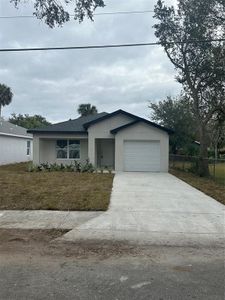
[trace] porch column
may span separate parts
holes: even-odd
[[[88,141],[88,157],[91,163],[95,166],[96,166],[96,151],[95,138],[93,138],[89,136]]]
[[[124,157],[123,150],[124,152],[123,145],[123,139],[121,138],[119,138],[119,134],[118,133],[115,137],[115,171],[123,171],[123,155]]]
[[[35,164],[39,164],[40,162],[40,138],[34,135],[33,138],[33,163]]]

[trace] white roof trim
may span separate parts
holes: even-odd
[[[5,136],[15,137],[20,138],[29,139],[33,139],[33,137],[31,136],[22,135],[12,134],[0,132],[0,135]]]

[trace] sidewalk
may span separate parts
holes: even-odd
[[[80,212],[76,211],[72,212],[52,211],[0,211],[0,228],[35,229],[67,229],[71,230],[57,240],[65,242],[92,241],[127,242],[137,244],[168,245],[173,246],[195,246],[224,247],[225,239],[225,206],[173,176],[169,174],[159,173],[160,174],[146,173],[119,173],[115,175],[109,210],[106,212]]]

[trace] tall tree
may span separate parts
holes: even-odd
[[[28,129],[39,128],[50,125],[52,124],[46,120],[47,119],[41,116],[42,115],[37,115],[31,116],[27,114],[24,115],[20,114],[16,115],[18,114],[13,113],[9,119],[9,123],[10,122],[16,125],[21,126]]]
[[[97,113],[98,112],[96,106],[92,106],[92,105],[88,103],[89,104],[80,104],[77,110],[78,113],[82,116],[92,115]]]
[[[3,107],[10,104],[12,100],[13,96],[13,94],[10,88],[11,87],[9,87],[4,84],[0,84],[0,118],[1,116],[2,107]]]
[[[217,159],[219,150],[225,146],[225,111],[223,114],[223,112],[214,116],[212,120],[210,121],[209,126],[210,139],[211,145],[214,150],[214,155],[215,159]]]
[[[93,14],[97,7],[104,7],[105,5],[103,0],[63,0],[59,1],[53,0],[37,0],[29,1],[33,3],[34,9],[33,15],[39,19],[43,19],[46,24],[51,28],[55,27],[56,25],[61,26],[65,23],[69,21],[71,16],[68,11],[67,7],[73,5],[74,7],[74,19],[82,22],[84,19],[86,17],[93,21]],[[25,1],[21,0],[9,0],[13,3],[17,9],[22,2],[23,5]]]
[[[188,151],[191,147],[192,142],[197,139],[196,138],[195,121],[190,109],[190,105],[188,101],[185,97],[181,96],[180,97],[174,98],[168,97],[164,100],[157,103],[150,103],[149,107],[151,110],[151,119],[161,125],[165,127],[170,128],[174,130],[174,134],[170,138],[170,149],[173,154],[176,154],[179,150]]]
[[[207,157],[207,136],[206,129],[208,124],[215,114],[225,109],[225,43],[223,39],[225,38],[225,4],[224,0],[179,0],[177,11],[173,6],[169,7],[165,5],[163,1],[158,0],[155,10],[155,17],[159,22],[154,26],[155,30],[155,34],[164,48],[165,52],[177,71],[177,81],[183,85],[183,89],[190,98],[190,101],[195,118],[200,138],[200,154],[199,175],[206,177],[209,173]],[[221,42],[212,42],[216,39],[221,39]]]

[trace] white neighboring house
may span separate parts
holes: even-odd
[[[33,135],[27,133],[27,129],[13,124],[0,118],[0,165],[22,162],[31,161],[33,158]]]

